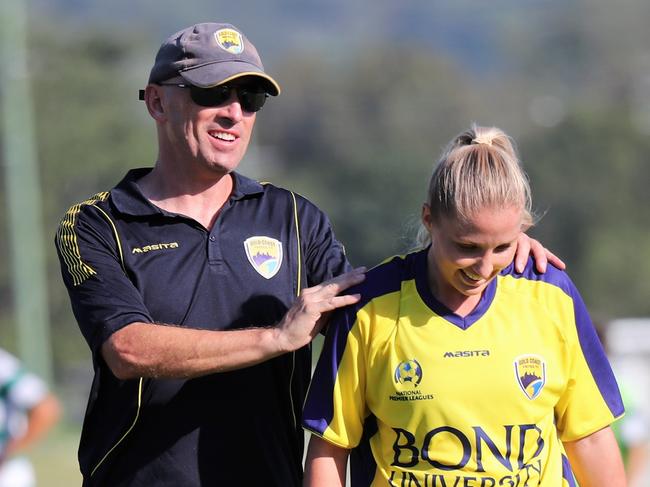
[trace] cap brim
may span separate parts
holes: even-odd
[[[243,77],[251,76],[260,78],[264,83],[267,92],[272,96],[276,96],[281,93],[281,89],[278,83],[271,77],[252,64],[243,62],[220,62],[208,64],[181,71],[178,74],[191,84],[203,88],[209,88],[223,84],[229,81]]]

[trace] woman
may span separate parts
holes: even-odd
[[[434,172],[422,213],[426,247],[420,251],[390,259],[368,272],[365,282],[354,291],[361,294],[361,301],[334,314],[305,406],[303,425],[313,433],[307,458],[305,480],[307,486],[344,486],[347,457],[352,448],[352,485],[392,486],[573,486],[577,477],[581,487],[625,485],[623,466],[610,425],[624,410],[616,382],[579,294],[565,272],[550,267],[545,274],[536,273],[531,260],[522,274],[514,272],[512,261],[518,236],[532,224],[530,187],[510,140],[500,129],[475,127],[452,140]]]

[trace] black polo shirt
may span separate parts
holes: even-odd
[[[132,486],[260,485],[285,487],[302,485],[303,434],[299,418],[310,375],[311,355],[308,347],[248,368],[189,380],[144,379],[123,381],[115,378],[100,356],[101,344],[114,332],[133,322],[153,322],[216,330],[271,326],[279,321],[293,301],[299,289],[314,285],[349,268],[341,244],[336,240],[326,216],[312,203],[289,191],[234,174],[234,190],[210,232],[191,218],[165,211],[151,204],[142,194],[136,182],[151,169],[131,170],[115,188],[72,207],[61,222],[56,241],[62,272],[78,324],[91,349],[95,374],[83,426],[79,455],[85,485]]]

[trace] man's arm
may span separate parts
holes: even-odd
[[[588,436],[572,442],[564,443],[571,467],[581,487],[626,487],[625,474],[620,452],[611,427],[607,427]]]
[[[112,334],[103,344],[101,350],[102,356],[115,376],[120,379],[143,377],[187,378],[247,367],[300,348],[308,344],[319,332],[325,322],[327,313],[337,308],[356,303],[360,299],[359,295],[339,295],[344,290],[363,281],[365,269],[359,268],[318,285],[304,290],[276,327],[221,331],[191,329],[174,326],[136,322],[128,325]]]

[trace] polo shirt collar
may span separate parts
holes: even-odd
[[[235,180],[234,192],[231,195],[231,199],[236,200],[242,199],[248,196],[264,193],[263,186],[258,181],[251,179],[236,172],[232,172]]]
[[[111,191],[111,199],[116,209],[122,213],[126,214],[142,216],[167,213],[153,204],[143,195],[141,190],[137,183],[138,180],[150,172],[153,168],[137,168],[129,171],[125,176]],[[263,186],[258,182],[242,175],[234,171],[233,174],[235,185],[229,200],[238,200],[243,199],[248,196],[259,194],[263,192]]]

